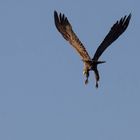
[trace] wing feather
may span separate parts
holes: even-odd
[[[72,27],[70,23],[65,15],[60,13],[58,16],[58,14],[55,10],[54,12],[54,17],[55,25],[58,30],[67,41],[69,41],[69,42],[76,50],[79,54],[81,56],[82,60],[86,61],[91,60],[91,59],[83,44],[81,42],[72,29]]]
[[[127,28],[129,24],[131,18],[131,14],[130,13],[128,17],[125,16],[115,23],[112,27],[109,32],[106,36],[102,43],[100,44],[96,51],[92,60],[97,61],[102,54],[108,46],[112,44]]]

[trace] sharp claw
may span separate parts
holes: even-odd
[[[88,84],[88,79],[86,79],[85,82],[85,84]]]
[[[98,82],[96,82],[96,88],[98,88]]]

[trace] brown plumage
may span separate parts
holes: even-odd
[[[74,32],[70,23],[65,15],[60,13],[58,16],[58,14],[55,10],[54,13],[54,19],[56,27],[58,30],[62,35],[76,50],[80,56],[84,63],[84,68],[83,73],[86,77],[85,84],[87,84],[88,83],[89,71],[93,70],[95,74],[96,82],[96,88],[98,88],[98,84],[99,78],[100,80],[99,73],[97,67],[98,64],[105,63],[105,61],[98,61],[99,58],[108,46],[112,44],[126,29],[128,26],[131,18],[131,14],[128,15],[130,16],[125,16],[115,23],[112,27],[109,32],[106,36],[102,43],[100,44],[95,53],[93,58],[91,59],[89,55],[84,46]]]

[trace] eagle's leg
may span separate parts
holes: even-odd
[[[96,88],[98,88],[98,81],[96,81]]]
[[[99,73],[96,67],[94,70],[94,71],[96,82],[96,88],[98,88],[98,83],[100,78]]]
[[[86,84],[88,84],[88,78],[86,78],[85,83]]]
[[[88,83],[89,71],[83,71],[83,73],[86,77],[85,84],[89,84]]]

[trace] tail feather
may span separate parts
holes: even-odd
[[[97,65],[98,64],[106,63],[106,61],[97,61]]]

